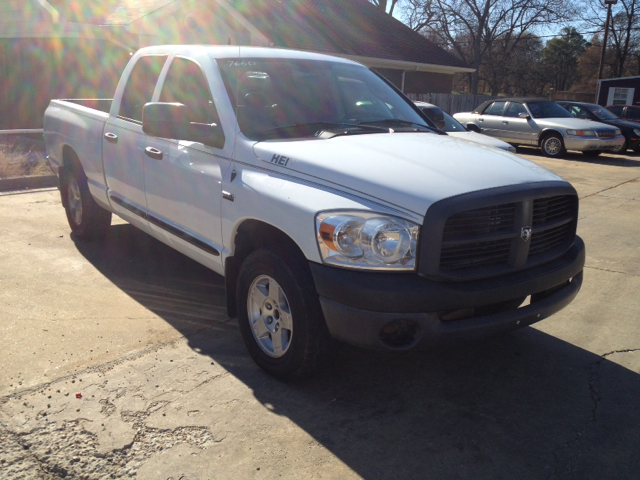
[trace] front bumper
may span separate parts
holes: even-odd
[[[625,138],[622,134],[612,138],[599,138],[593,137],[585,138],[567,135],[565,135],[564,140],[566,150],[583,151],[607,151],[619,148],[625,143]]]
[[[520,328],[544,319],[562,309],[574,299],[580,289],[585,258],[585,247],[581,239],[577,236],[574,245],[562,257],[529,270],[494,278],[467,282],[437,282],[415,275],[400,273],[377,273],[352,271],[310,263],[328,329],[334,338],[355,345],[375,349],[403,349],[476,339]],[[459,320],[442,321],[443,314],[451,317],[451,312],[460,312],[464,318]],[[513,302],[531,295],[531,304],[518,308]]]

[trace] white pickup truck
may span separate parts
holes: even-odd
[[[584,243],[577,235],[578,199],[574,187],[556,175],[509,152],[450,137],[440,131],[388,81],[361,65],[345,59],[303,52],[232,46],[161,46],[142,49],[131,57],[112,100],[53,100],[45,113],[44,126],[48,160],[60,180],[61,197],[72,232],[80,239],[96,239],[107,233],[112,213],[225,277],[229,316],[237,317],[248,351],[260,367],[282,379],[300,378],[327,364],[336,340],[370,348],[396,350],[459,342],[524,327],[557,312],[571,302],[580,289],[585,256]]]

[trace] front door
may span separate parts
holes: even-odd
[[[207,264],[215,268],[210,262],[221,263],[222,242],[220,214],[222,193],[222,177],[231,164],[233,144],[228,135],[226,141],[214,147],[199,142],[171,139],[163,139],[147,136],[146,147],[154,150],[145,157],[145,186],[150,228],[167,243],[179,247],[181,241],[189,244],[180,249],[191,256],[208,258]],[[221,125],[211,90],[201,67],[195,60],[176,56],[171,63],[161,88],[158,101],[185,104],[191,114],[190,122]]]
[[[510,143],[522,145],[536,145],[539,130],[529,113],[524,104],[516,102],[510,102],[506,108],[503,120],[503,140]],[[521,114],[530,116],[522,119]]]

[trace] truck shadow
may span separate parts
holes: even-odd
[[[226,316],[223,278],[131,226],[115,224],[102,244],[76,243],[78,250],[103,274],[129,296],[187,335],[191,349],[209,356],[249,387],[266,408],[291,420],[362,478],[499,479],[530,479],[553,478],[590,479],[636,478],[640,468],[640,376],[631,370],[547,334],[530,328],[488,342],[426,353],[384,354],[343,346],[325,373],[302,383],[285,384],[271,378],[255,366],[244,347],[235,321]]]

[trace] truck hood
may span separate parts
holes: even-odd
[[[559,176],[533,163],[508,152],[448,136],[426,133],[390,133],[386,134],[367,134],[335,137],[328,139],[313,139],[259,142],[254,145],[254,153],[263,162],[267,162],[274,168],[308,181],[320,183],[371,198],[388,205],[401,208],[423,216],[431,204],[444,198],[483,189],[536,182],[562,180]]]

